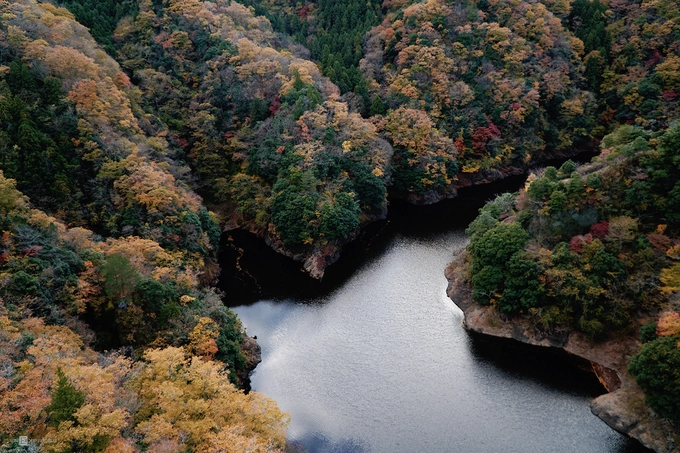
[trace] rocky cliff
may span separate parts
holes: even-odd
[[[591,402],[591,411],[614,429],[640,441],[643,445],[660,453],[680,452],[680,435],[674,432],[672,425],[654,414],[645,403],[644,394],[627,371],[629,359],[637,350],[639,346],[635,338],[628,336],[601,342],[594,342],[579,332],[566,332],[547,334],[535,330],[529,317],[519,317],[504,320],[492,306],[482,306],[474,302],[463,265],[464,258],[460,257],[446,268],[446,276],[448,283],[447,294],[464,313],[464,326],[467,330],[496,337],[510,339],[537,346],[558,348],[589,361],[594,372],[608,393],[598,397]]]
[[[303,264],[303,268],[312,277],[319,280],[323,278],[326,268],[338,260],[344,246],[356,239],[361,229],[376,221],[385,219],[389,213],[386,205],[382,210],[368,214],[363,214],[359,228],[345,239],[330,242],[322,246],[314,245],[291,248],[286,246],[277,233],[273,225],[269,224],[268,228],[259,227],[252,221],[245,220],[235,206],[224,206],[217,207],[213,206],[213,210],[218,211],[223,219],[223,231],[229,231],[239,228],[252,233],[264,239],[265,243],[277,252]],[[522,167],[508,165],[501,168],[479,171],[472,173],[459,173],[454,181],[445,192],[428,191],[422,194],[392,194],[395,198],[404,200],[412,205],[431,205],[445,200],[457,197],[460,189],[497,182],[506,178],[526,174],[531,165],[538,165],[541,161],[537,160]],[[592,153],[592,148],[586,148],[575,153],[559,153],[551,157],[560,159],[577,156],[579,152]]]
[[[238,378],[239,388],[243,389],[248,393],[251,389],[250,374],[262,360],[261,357],[261,347],[257,342],[255,337],[246,336],[240,347],[240,349],[246,358],[247,363],[245,368],[239,371],[237,378]]]

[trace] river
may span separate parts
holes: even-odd
[[[445,294],[444,268],[468,242],[463,231],[489,193],[476,192],[474,197],[465,197],[430,208],[397,208],[388,221],[368,232],[328,274],[324,284],[313,283],[246,235],[234,236],[244,288],[249,287],[251,298],[232,281],[232,298],[253,302],[234,307],[250,335],[256,335],[262,349],[262,362],[251,375],[252,389],[266,394],[292,415],[288,439],[307,452],[367,452],[386,453],[415,452],[537,452],[607,452],[628,453],[649,451],[609,428],[589,411],[589,400],[604,391],[595,378],[564,357],[508,343],[470,336],[462,327],[462,313]],[[224,285],[229,297],[229,283]]]

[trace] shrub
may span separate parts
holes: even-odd
[[[680,422],[680,349],[678,345],[680,337],[676,336],[667,336],[645,343],[637,355],[632,358],[630,363],[629,372],[635,377],[638,384],[646,392],[648,404],[660,415],[676,423]]]

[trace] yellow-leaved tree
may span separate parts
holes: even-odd
[[[660,336],[671,336],[680,334],[680,313],[672,311],[663,312],[658,321],[657,334]]]
[[[144,356],[146,363],[141,364],[134,377],[129,381],[129,387],[140,395],[141,406],[137,414],[138,423],[136,429],[151,451],[191,451],[199,453],[218,452],[264,452],[281,451],[285,444],[285,432],[289,418],[287,414],[280,411],[273,401],[256,392],[245,394],[234,387],[220,363],[196,357],[187,358],[187,351],[183,348],[169,347],[164,349],[148,349]]]

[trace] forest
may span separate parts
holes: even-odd
[[[467,250],[467,272],[476,302],[494,307],[504,318],[528,318],[537,330],[549,334],[579,330],[595,341],[630,336],[640,337],[641,349],[630,360],[629,372],[646,394],[649,407],[676,427],[680,420],[680,357],[678,321],[678,238],[680,233],[678,164],[680,147],[679,98],[680,7],[672,2],[642,2],[641,6],[620,2],[573,2],[569,20],[576,36],[583,41],[586,54],[584,76],[599,105],[598,131],[609,132],[600,141],[601,154],[589,164],[578,166],[569,160],[559,168],[549,167],[530,175],[526,185],[518,194],[504,194],[485,206],[466,232],[472,238]]]
[[[317,279],[366,225],[387,217],[391,198],[426,205],[456,196],[460,188],[522,172],[544,161],[599,149],[600,156],[587,165],[566,164],[533,172],[523,190],[491,201],[468,228],[467,270],[477,303],[494,306],[503,318],[527,317],[543,332],[581,331],[596,341],[634,335],[642,346],[629,365],[651,408],[676,426],[680,423],[680,302],[680,216],[680,6],[673,0],[462,0],[309,1],[275,0],[50,0],[0,1],[0,452],[23,452],[15,438],[27,434],[43,451],[219,451],[226,444],[235,451],[284,451],[288,416],[263,395],[244,391],[253,360],[248,351],[249,340],[237,316],[222,303],[230,297],[216,289],[218,241],[226,224],[256,233],[279,252],[297,259]]]

